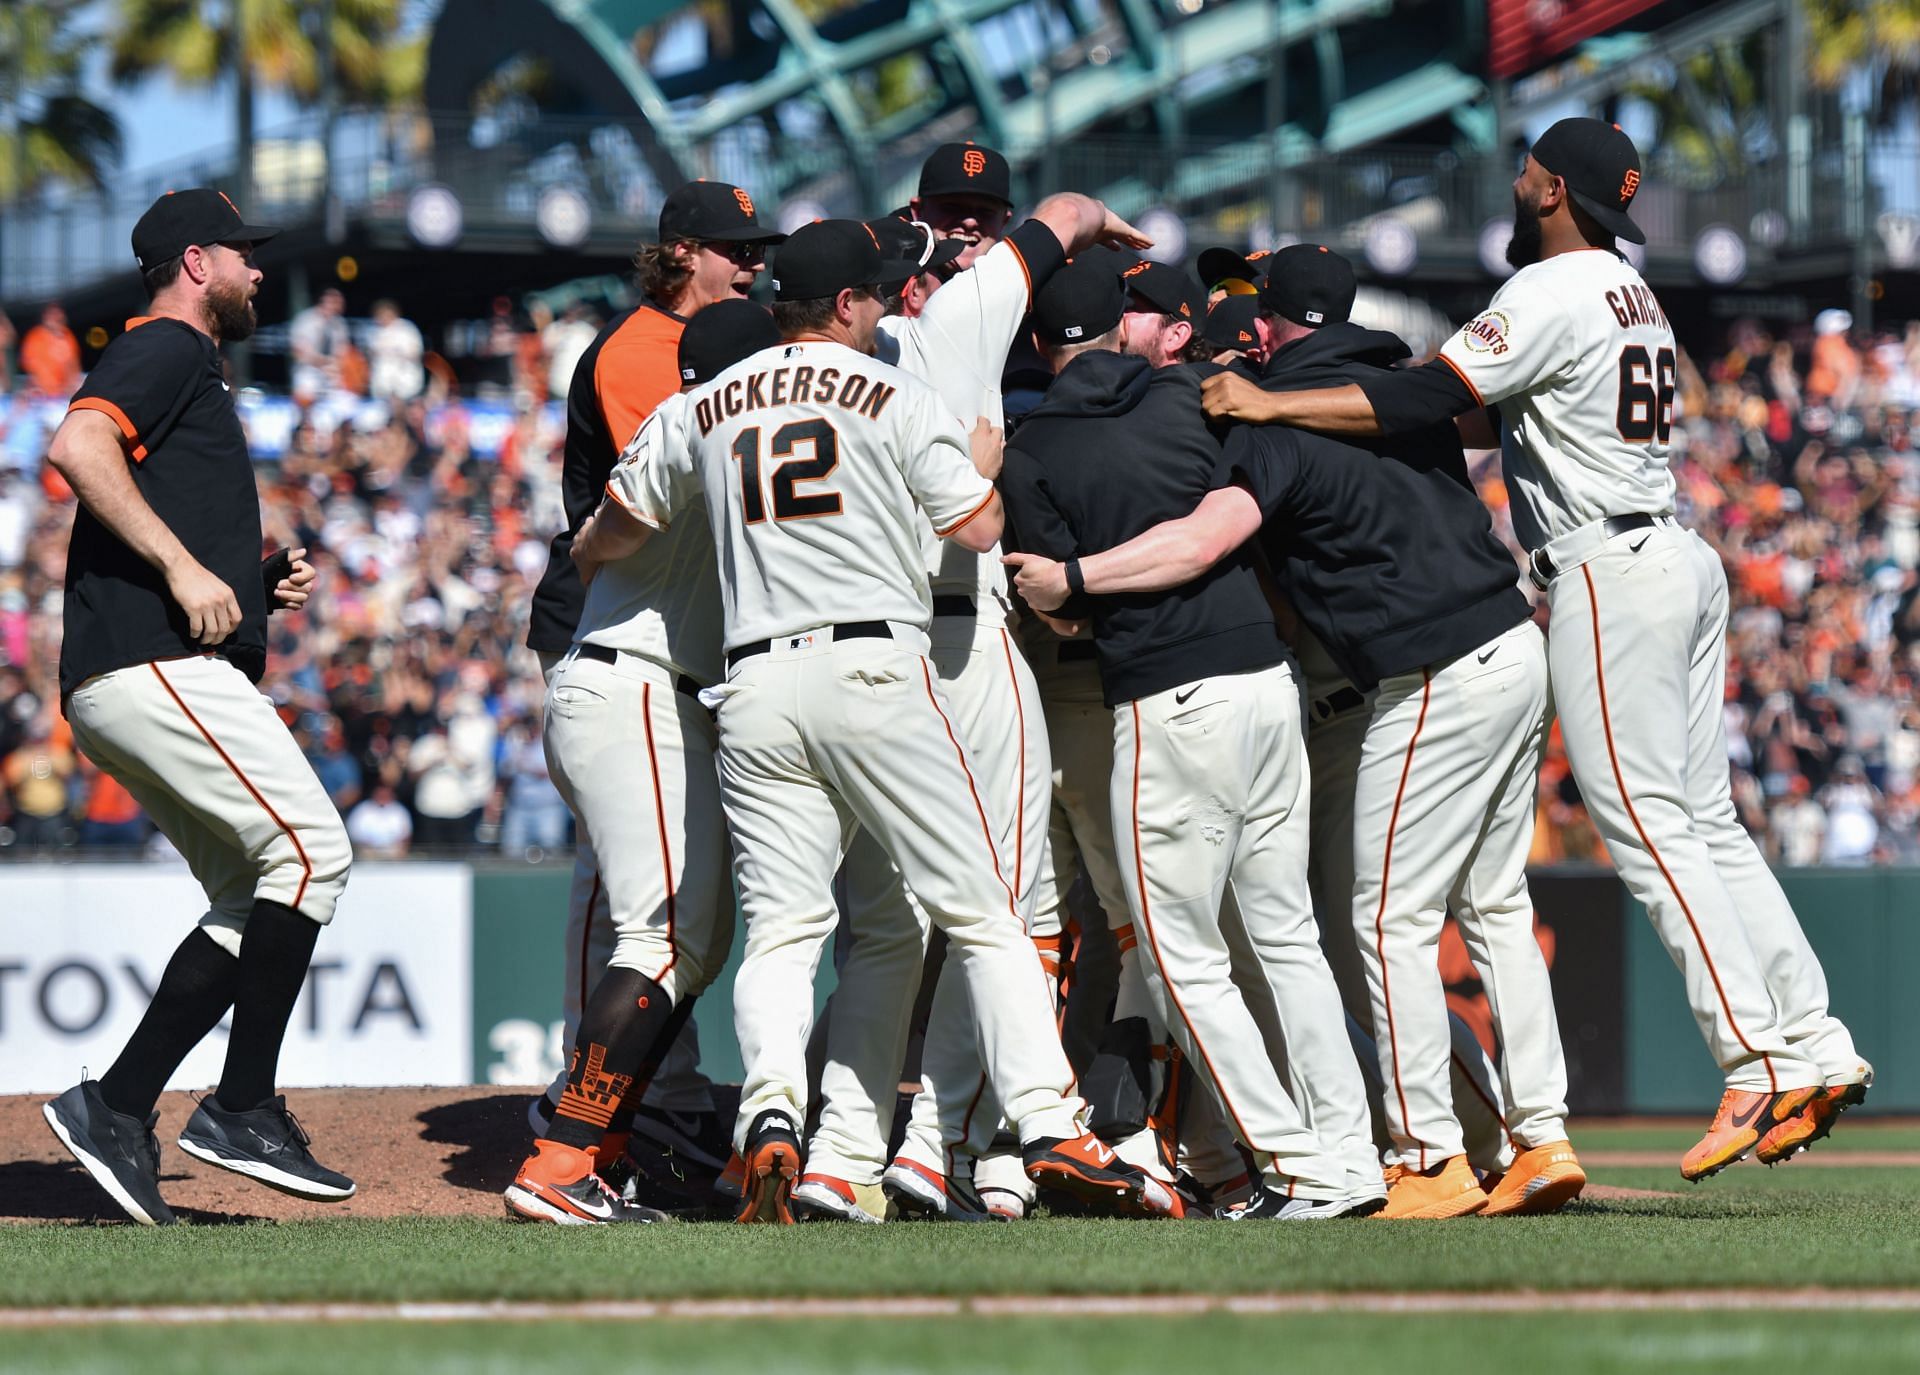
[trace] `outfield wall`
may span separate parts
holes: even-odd
[[[496,868],[437,863],[359,864],[333,924],[324,934],[287,1040],[282,1079],[287,1086],[543,1082],[561,1062],[558,1018],[568,873],[565,868]],[[198,889],[179,865],[0,865],[0,1093],[59,1091],[85,1070],[103,1070],[132,1029],[171,952],[202,907]],[[1541,942],[1551,964],[1576,1113],[1697,1111],[1718,1098],[1719,1081],[1682,998],[1680,979],[1642,913],[1610,872],[1551,870],[1533,876]],[[1878,1069],[1875,1109],[1920,1112],[1920,1005],[1910,987],[1920,972],[1920,871],[1792,871],[1782,878],[1832,982],[1833,1003]],[[706,1064],[717,1079],[737,1078],[739,1062],[731,1027],[731,965],[697,1010]],[[1450,929],[1440,948],[1451,1004],[1490,1039],[1484,996],[1461,941]],[[217,1080],[224,1033],[216,1033],[182,1068],[176,1087],[202,1086]],[[822,969],[819,999],[831,990],[832,970]]]

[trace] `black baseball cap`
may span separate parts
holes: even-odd
[[[1358,287],[1350,261],[1322,245],[1298,244],[1277,250],[1266,259],[1267,271],[1259,286],[1258,299],[1263,307],[1295,323],[1313,328],[1348,320]]]
[[[788,237],[758,223],[753,201],[745,190],[724,182],[699,180],[684,184],[669,195],[662,206],[659,221],[659,237],[662,242],[681,240],[778,244]]]
[[[1647,236],[1626,213],[1641,183],[1640,159],[1633,142],[1618,126],[1592,117],[1569,117],[1556,122],[1534,144],[1530,153],[1543,169],[1565,180],[1570,196],[1608,232],[1631,243],[1644,244]]]
[[[1071,261],[1097,262],[1107,267],[1117,275],[1122,274],[1145,260],[1137,251],[1120,245],[1096,244],[1084,250]]]
[[[1221,350],[1243,350],[1259,342],[1254,323],[1258,314],[1259,300],[1253,295],[1230,295],[1223,298],[1208,311],[1203,331],[1206,342]]]
[[[875,232],[863,222],[852,220],[821,220],[802,226],[781,245],[770,268],[776,301],[816,300],[836,296],[839,290],[903,282],[919,270],[916,261],[887,257]]]
[[[232,201],[223,193],[211,188],[192,188],[164,193],[138,220],[131,234],[131,244],[136,263],[143,271],[181,255],[188,246],[224,243],[261,243],[280,234],[280,228],[248,225]]]
[[[1011,207],[1011,180],[1009,164],[1004,156],[994,149],[967,142],[945,144],[936,148],[923,163],[917,194],[918,199],[947,195],[977,195],[991,197]]]
[[[678,343],[678,363],[683,383],[704,383],[751,354],[781,343],[781,335],[769,311],[761,305],[736,298],[719,301],[696,312],[686,324]]]
[[[965,242],[940,236],[925,222],[903,217],[897,212],[866,222],[878,241],[882,252],[887,258],[917,263],[917,272],[937,272],[962,254],[968,246]]]
[[[1044,341],[1056,345],[1082,343],[1107,333],[1119,323],[1125,308],[1126,294],[1121,278],[1100,260],[1075,259],[1055,272],[1037,294],[1031,315],[1034,332]]]
[[[1204,297],[1187,273],[1170,265],[1143,260],[1121,273],[1124,289],[1161,313],[1188,321],[1198,328],[1205,315]]]
[[[1259,266],[1271,256],[1271,250],[1258,250],[1244,255],[1228,247],[1215,247],[1204,250],[1199,256],[1197,265],[1201,282],[1209,289],[1225,281],[1239,281],[1257,286],[1259,279]]]

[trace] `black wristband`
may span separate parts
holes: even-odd
[[[1066,582],[1070,597],[1082,594],[1086,591],[1084,576],[1078,556],[1066,561],[1064,566]]]

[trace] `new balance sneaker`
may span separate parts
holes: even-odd
[[[840,1178],[810,1171],[802,1176],[792,1192],[791,1207],[796,1217],[802,1220],[842,1221],[863,1224],[879,1224],[885,1221],[885,1200],[878,1184],[857,1185]]]
[[[1424,1171],[1406,1169],[1390,1184],[1386,1204],[1376,1215],[1385,1219],[1445,1219],[1478,1213],[1487,1206],[1488,1198],[1463,1155],[1454,1155]]]
[[[694,1113],[680,1113],[643,1104],[634,1113],[632,1131],[662,1149],[687,1158],[714,1172],[723,1170],[731,1153],[731,1122],[712,1110]]]
[[[1004,1215],[993,1212],[967,1181],[937,1172],[909,1159],[896,1158],[882,1176],[881,1186],[885,1195],[902,1218],[962,1222],[986,1222],[1005,1219]]]
[[[1277,1190],[1263,1186],[1245,1202],[1216,1208],[1214,1216],[1223,1221],[1258,1221],[1327,1220],[1354,1215],[1357,1201],[1346,1196],[1330,1200],[1290,1199]]]
[[[1769,1166],[1790,1159],[1795,1153],[1826,1137],[1840,1114],[1864,1101],[1873,1082],[1874,1072],[1870,1065],[1863,1062],[1847,1078],[1825,1086],[1794,1115],[1765,1133],[1757,1144],[1756,1159]]]
[[[523,1162],[512,1184],[503,1193],[509,1217],[575,1227],[621,1223],[651,1223],[666,1219],[666,1214],[633,1202],[593,1170],[594,1152],[543,1139],[535,1141],[535,1152]]]
[[[287,1109],[284,1096],[277,1095],[254,1108],[236,1113],[223,1108],[212,1093],[202,1098],[178,1140],[179,1148],[198,1159],[256,1180],[284,1193],[314,1201],[341,1201],[352,1197],[357,1189],[351,1178],[318,1164],[309,1148],[312,1140]]]
[[[43,1115],[54,1134],[123,1212],[143,1225],[171,1225],[176,1221],[158,1191],[159,1148],[154,1130],[158,1120],[157,1112],[141,1119],[114,1111],[101,1099],[98,1082],[88,1078],[43,1106]]]
[[[1024,1166],[1028,1175],[1040,1189],[1057,1189],[1083,1202],[1120,1215],[1150,1217],[1178,1217],[1184,1211],[1172,1189],[1118,1157],[1104,1142],[1089,1132],[1074,1138],[1039,1138],[1023,1147]]]
[[[1764,1135],[1794,1116],[1823,1091],[1819,1085],[1772,1093],[1726,1089],[1707,1134],[1682,1158],[1681,1175],[1690,1182],[1708,1177],[1746,1157]]]
[[[1484,1178],[1481,1185],[1489,1200],[1479,1215],[1484,1217],[1551,1214],[1559,1211],[1580,1194],[1588,1179],[1568,1141],[1563,1139],[1521,1151],[1504,1172]]]
[[[743,1203],[735,1218],[736,1223],[790,1225],[795,1222],[790,1205],[792,1188],[800,1172],[802,1156],[797,1130],[788,1115],[774,1109],[761,1112],[751,1123],[742,1157],[744,1164]]]

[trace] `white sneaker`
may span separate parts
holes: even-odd
[[[812,1172],[803,1175],[792,1191],[792,1208],[797,1217],[807,1220],[832,1220],[875,1225],[885,1222],[885,1202],[878,1184],[857,1185],[840,1178]]]

